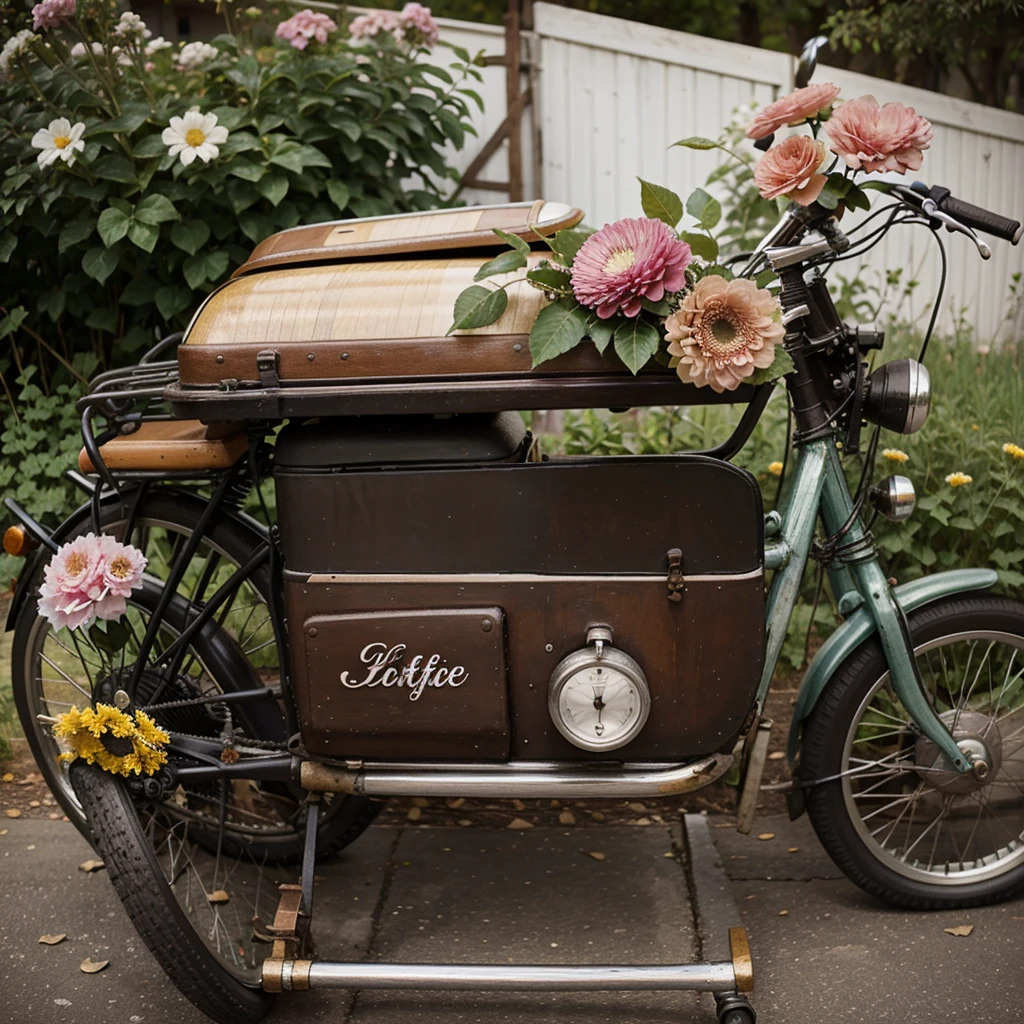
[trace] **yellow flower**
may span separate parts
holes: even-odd
[[[71,749],[60,755],[61,760],[69,763],[80,757],[90,764],[97,764],[106,771],[124,776],[131,774],[153,775],[168,759],[161,746],[169,742],[169,734],[159,727],[151,718],[140,711],[135,712],[134,717],[110,705],[100,703],[95,709],[88,707],[81,711],[74,707],[59,716],[53,730],[56,737],[65,741]],[[123,754],[115,754],[102,742],[105,735],[131,741],[131,750]]]
[[[1024,459],[1024,448],[1013,443],[1009,442],[1002,445],[1002,451],[1016,459]]]
[[[780,476],[783,469],[783,463],[780,461],[773,461],[768,466],[768,472],[775,476]]]
[[[885,448],[882,453],[883,457],[891,461],[899,463],[904,463],[909,460],[909,456],[903,450],[892,448]]]
[[[977,431],[980,429],[978,424],[974,423],[973,422],[969,428],[973,431]]]
[[[967,485],[973,481],[973,477],[963,472],[958,471],[950,474],[945,477],[945,482],[953,488]]]

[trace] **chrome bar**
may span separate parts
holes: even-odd
[[[661,965],[520,965],[442,964],[392,964],[294,961],[268,962],[267,973],[284,989],[315,989],[320,988],[375,989],[546,991],[672,990],[729,991],[736,989],[736,977],[732,962]]]
[[[508,764],[461,766],[425,764],[421,766],[359,764],[347,769],[305,760],[301,767],[301,783],[304,789],[316,792],[339,792],[374,796],[575,798],[666,796],[693,791],[710,784],[728,771],[734,761],[730,754],[718,753],[687,764],[666,766],[653,764],[582,768],[575,764],[564,765],[557,762],[516,762]]]

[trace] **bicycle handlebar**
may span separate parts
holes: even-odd
[[[1024,234],[1024,228],[1019,221],[1007,218],[959,199],[952,195],[949,189],[939,186],[929,187],[920,182],[915,182],[911,188],[920,195],[932,199],[940,210],[972,229],[979,230],[1010,242],[1016,245]]]

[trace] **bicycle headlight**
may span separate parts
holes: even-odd
[[[916,360],[904,359],[887,363],[875,371],[868,380],[867,391],[863,409],[865,418],[897,433],[910,434],[920,429],[926,420],[930,406],[930,376],[925,366]]]
[[[894,522],[901,522],[909,518],[913,512],[916,504],[916,495],[914,487],[910,479],[901,475],[893,475],[881,481],[869,490],[868,497],[872,504],[882,516]]]

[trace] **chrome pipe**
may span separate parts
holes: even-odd
[[[393,964],[295,961],[267,962],[265,983],[272,991],[326,988],[371,989],[546,991],[683,990],[720,992],[735,990],[737,982],[733,964],[729,962],[661,965],[502,965],[456,964]]]
[[[624,765],[612,768],[594,765],[590,767],[556,762],[516,762],[505,764],[463,766],[454,764],[360,764],[347,769],[305,760],[300,770],[301,785],[312,792],[336,792],[376,796],[564,798],[631,798],[669,796],[693,791],[712,783],[728,771],[734,761],[730,754],[718,753],[687,764],[666,765],[648,764]]]

